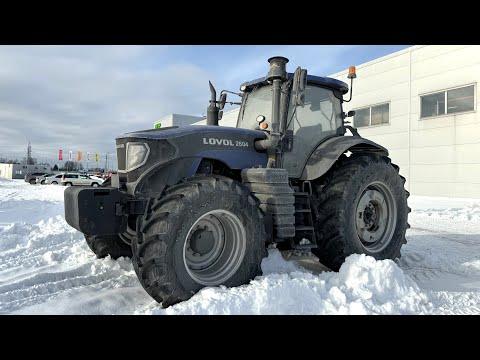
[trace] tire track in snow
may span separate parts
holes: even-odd
[[[57,270],[57,271],[37,273],[30,277],[16,282],[0,286],[0,313],[8,313],[26,307],[51,300],[60,295],[74,291],[91,288],[97,290],[103,290],[111,288],[133,286],[137,284],[137,280],[135,276],[133,268],[129,260],[125,259],[121,259],[114,261],[109,258],[102,260],[96,259],[94,255],[90,255],[90,261],[68,270],[64,269],[58,269],[58,266],[51,266],[52,270]]]
[[[435,230],[413,227],[407,233],[407,243],[402,249],[402,257],[395,262],[412,278],[422,287],[427,288],[431,285],[430,282],[443,278],[448,278],[453,276],[470,281],[480,280],[480,240],[477,235],[469,234],[452,234],[442,230]]]
[[[70,255],[72,247],[83,240],[81,234],[69,227],[62,218],[59,216],[39,223],[35,225],[23,223],[15,223],[0,230],[0,241],[1,239],[0,249],[5,250],[0,253],[0,272],[20,266],[25,267],[25,266],[32,267],[44,265],[46,262],[45,256],[51,254],[57,261],[61,261]]]

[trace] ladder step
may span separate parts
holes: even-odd
[[[298,231],[314,231],[314,227],[312,226],[307,226],[302,225],[295,227],[295,230]]]
[[[309,213],[312,211],[309,209],[299,209],[295,210],[295,213]]]

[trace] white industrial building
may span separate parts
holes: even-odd
[[[480,46],[472,45],[417,45],[357,66],[357,79],[354,80],[352,101],[344,104],[344,111],[355,110],[356,114],[353,121],[361,136],[368,138],[386,147],[389,151],[393,162],[400,166],[400,173],[407,178],[406,187],[412,194],[445,197],[469,197],[480,198],[480,163],[478,155],[480,151],[480,125],[477,113],[477,83],[480,79]],[[238,114],[238,108],[224,113],[220,126],[235,126]],[[329,76],[350,83],[346,70]],[[197,120],[195,124],[205,124],[205,120]]]
[[[359,130],[360,135],[379,143],[389,150],[392,160],[401,167],[401,172],[407,179],[407,187],[412,194],[429,196],[468,197],[480,198],[480,136],[480,125],[477,111],[477,84],[480,79],[480,46],[464,45],[431,45],[427,46],[414,46],[357,66],[358,78],[354,80],[353,101],[344,105],[346,110],[355,110],[354,124]],[[330,76],[347,82],[347,70]]]
[[[204,117],[179,114],[174,113],[166,116],[163,118],[155,122],[154,125],[155,128],[163,128],[173,126],[178,126],[178,127],[190,125],[203,119]]]
[[[16,164],[0,163],[0,178],[15,179],[23,179],[28,172],[50,172],[52,168],[48,165],[30,165]]]

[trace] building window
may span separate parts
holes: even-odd
[[[474,99],[475,89],[474,85],[470,85],[462,87],[443,91],[431,94],[421,96],[421,118],[465,112],[470,111],[474,111]]]
[[[22,173],[22,171],[20,170],[16,170],[15,173],[17,175],[21,175]]]
[[[389,103],[385,103],[383,104],[375,105],[355,110],[354,121],[354,126],[358,128],[359,127],[373,126],[376,125],[389,124]]]

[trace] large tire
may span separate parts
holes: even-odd
[[[139,216],[137,222],[137,236],[132,243],[134,269],[146,292],[164,307],[189,299],[195,293],[205,286],[222,286],[233,287],[248,283],[252,279],[261,274],[261,261],[266,255],[266,236],[263,220],[263,215],[259,208],[259,203],[245,186],[238,182],[223,176],[202,175],[191,178],[166,190],[159,199],[150,199],[144,217]]]
[[[131,245],[127,244],[117,233],[113,235],[85,235],[86,242],[90,249],[96,254],[97,258],[104,258],[110,255],[112,259],[117,259],[120,257],[132,257],[132,252]]]
[[[314,183],[312,201],[314,224],[318,247],[311,251],[319,258],[321,263],[337,272],[348,256],[355,253],[370,255],[378,260],[387,259],[394,259],[400,256],[401,246],[406,243],[405,233],[409,226],[407,220],[410,209],[407,204],[408,193],[404,188],[405,178],[399,175],[397,166],[391,163],[390,158],[373,154],[353,154],[349,157],[342,156],[328,173],[321,180]]]

